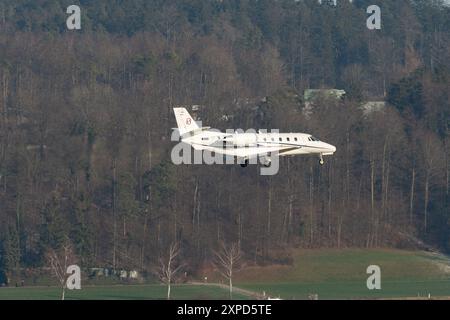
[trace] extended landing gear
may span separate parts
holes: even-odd
[[[267,168],[271,167],[272,158],[271,160],[270,156],[266,156],[260,159],[260,163],[265,167]]]
[[[320,154],[320,158],[319,163],[321,166],[324,165],[324,161],[323,156],[324,155]]]
[[[260,160],[261,165],[263,165],[265,167],[271,167],[271,164],[272,160],[270,158],[266,157]],[[245,168],[249,166],[249,159],[242,159],[240,163],[240,166],[243,168]]]
[[[245,159],[243,163],[240,164],[241,167],[244,168],[248,167],[249,163],[249,160],[247,159]]]

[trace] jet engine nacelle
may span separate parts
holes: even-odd
[[[236,134],[232,136],[228,137],[225,138],[224,141],[235,146],[240,147],[251,146],[255,146],[257,143],[257,135],[254,133],[243,133],[241,134]]]

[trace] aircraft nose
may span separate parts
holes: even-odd
[[[331,152],[335,153],[337,149],[336,148],[335,146],[331,145],[329,145]]]

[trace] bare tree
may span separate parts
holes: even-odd
[[[233,243],[229,246],[226,246],[223,242],[219,251],[215,251],[214,254],[215,258],[213,262],[215,266],[224,277],[229,280],[229,289],[230,299],[232,299],[232,293],[233,287],[232,283],[233,273],[234,270],[237,266],[241,257],[241,253],[239,247],[237,243]]]
[[[68,276],[67,272],[67,268],[71,260],[73,260],[73,253],[72,248],[70,244],[67,243],[63,245],[62,250],[58,251],[51,249],[47,252],[47,257],[53,272],[58,281],[61,288],[61,300],[65,300],[65,294],[66,284]]]
[[[444,162],[445,160],[442,155],[442,151],[444,147],[437,137],[433,133],[429,132],[424,132],[423,137],[424,142],[422,147],[423,151],[422,151],[424,158],[424,167],[423,171],[424,185],[424,197],[423,195],[424,203],[424,220],[423,224],[425,233],[429,232],[428,231],[429,217],[429,212],[428,208],[434,186],[439,185],[435,180],[439,179],[443,179],[442,173],[445,166]]]
[[[163,283],[167,285],[167,299],[169,300],[171,296],[171,285],[174,281],[177,274],[184,265],[179,263],[177,263],[177,259],[181,252],[179,242],[173,242],[169,248],[169,252],[167,256],[159,259],[160,264],[158,270],[157,268],[157,273],[160,279]]]

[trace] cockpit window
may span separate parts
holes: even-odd
[[[308,140],[313,141],[321,141],[313,136],[311,136],[311,138],[310,136]]]

